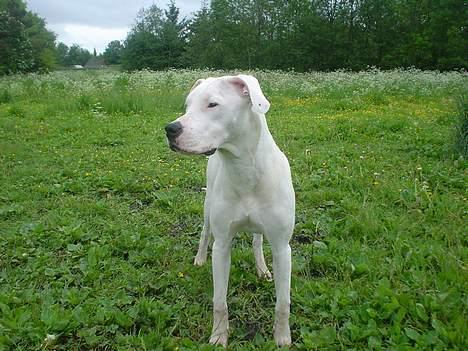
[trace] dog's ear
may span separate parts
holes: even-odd
[[[242,94],[250,96],[253,111],[259,113],[264,114],[269,111],[270,104],[264,95],[261,89],[260,85],[258,81],[255,77],[248,75],[237,75],[239,76],[233,77],[232,82],[240,86]]]
[[[198,79],[194,84],[190,90],[190,92],[191,92],[205,80],[203,79]]]

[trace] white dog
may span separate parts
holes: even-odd
[[[210,343],[226,346],[228,338],[228,312],[226,300],[229,276],[232,240],[237,231],[245,231],[262,234],[254,234],[253,243],[257,271],[260,277],[272,278],[264,259],[262,247],[263,233],[271,245],[276,296],[274,338],[278,346],[289,345],[291,341],[289,324],[290,304],[291,251],[289,243],[293,230],[295,218],[295,198],[288,160],[275,143],[268,129],[264,114],[269,110],[270,104],[263,94],[256,78],[244,75],[197,80],[186,100],[186,113],[165,127],[170,148],[181,153],[210,155],[207,168],[207,187],[204,208],[204,224],[195,265],[202,265],[206,260],[210,234],[213,234],[212,262],[214,289],[214,317]]]

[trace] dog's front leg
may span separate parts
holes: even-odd
[[[291,267],[291,249],[288,242],[284,242],[282,243],[272,243],[273,269],[274,279],[276,294],[275,319],[274,330],[274,338],[278,346],[291,345],[291,339],[289,323],[290,307],[290,289]]]
[[[213,327],[210,342],[212,344],[227,346],[229,325],[228,320],[228,311],[226,299],[229,277],[231,258],[231,248],[232,238],[216,238],[213,244],[212,255],[213,283],[214,283],[213,310]]]

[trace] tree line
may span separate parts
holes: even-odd
[[[115,40],[109,43],[102,56],[108,64],[121,64],[123,69],[130,70],[147,68],[156,70],[172,68],[259,69],[276,69],[301,71],[346,69],[359,70],[372,66],[387,69],[399,67],[412,67],[443,70],[466,69],[468,60],[466,54],[468,13],[463,0],[238,0],[213,0],[202,4],[201,9],[188,18],[181,18],[179,9],[173,0],[163,10],[154,4],[140,10],[133,25],[124,41]],[[77,45],[69,47],[62,43],[55,43],[55,34],[47,30],[44,20],[27,10],[23,0],[0,0],[0,74],[52,69],[56,65],[68,66],[78,64],[83,65],[93,54]]]
[[[294,69],[298,71],[345,69],[361,70],[371,66],[387,69],[401,67],[448,70],[467,67],[467,34],[468,14],[464,0],[237,0],[213,0],[203,4],[201,9],[191,19],[180,19],[178,9],[172,0],[164,12],[155,5],[141,11],[123,46],[122,55],[122,65],[128,69],[152,68],[159,69],[170,67]]]

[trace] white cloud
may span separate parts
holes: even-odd
[[[56,25],[49,25],[50,29],[58,35],[58,40],[63,42],[67,45],[78,44],[82,47],[87,49],[92,53],[95,48],[98,53],[102,53],[105,49],[108,43],[114,40],[121,40],[125,39],[129,28],[125,27],[105,28],[87,25],[71,24],[60,24]]]
[[[69,0],[27,0],[28,8],[46,20],[48,28],[57,33],[57,41],[63,42],[69,46],[75,43],[91,51],[95,48],[99,52],[103,52],[108,43],[113,40],[121,40],[125,38],[130,26],[134,23],[138,11],[143,7],[147,7],[154,3],[163,9],[167,8],[168,0],[83,0],[79,1]],[[186,17],[200,8],[202,0],[176,0],[176,5],[180,10],[181,17]]]

